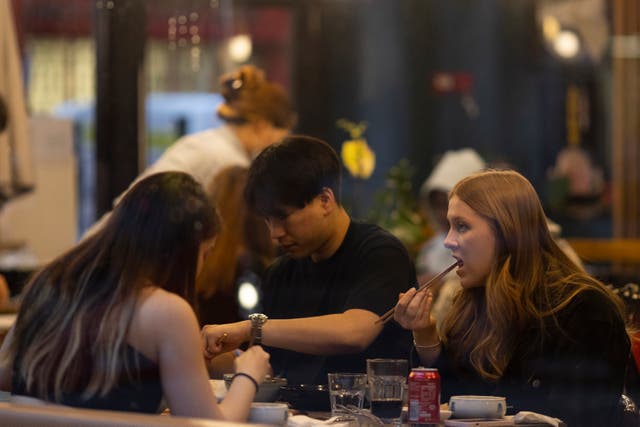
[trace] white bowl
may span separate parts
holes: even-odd
[[[250,412],[248,418],[248,422],[253,423],[277,425],[282,425],[286,424],[288,417],[288,405],[285,403],[259,402],[252,402]]]
[[[506,412],[506,401],[505,397],[489,396],[459,395],[461,396],[452,396],[449,401],[449,408],[455,418],[503,418]]]

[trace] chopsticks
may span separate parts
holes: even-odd
[[[459,262],[457,259],[456,261],[444,270],[427,282],[422,284],[418,287],[417,292],[419,292],[428,289],[439,282],[442,278],[456,267],[458,266]],[[375,322],[376,324],[381,323],[385,324],[392,318],[395,310],[395,306],[386,312]]]

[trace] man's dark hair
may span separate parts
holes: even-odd
[[[249,172],[248,181],[245,190],[245,196],[248,206],[257,213],[264,216],[279,216],[285,214],[282,210],[285,206],[303,208],[326,188],[333,190],[336,201],[340,204],[341,167],[339,159],[334,149],[328,144],[320,139],[301,135],[290,135],[280,142],[264,149],[252,163]]]

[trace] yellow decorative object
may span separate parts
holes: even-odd
[[[369,147],[364,139],[347,140],[343,143],[341,153],[342,160],[345,166],[352,176],[357,178],[366,179],[370,177],[375,167],[375,155]]]
[[[367,126],[367,122],[354,123],[344,119],[340,119],[336,122],[337,126],[347,131],[352,139],[344,141],[342,146],[341,155],[343,163],[351,175],[357,178],[366,179],[370,177],[375,168],[375,155],[368,145],[365,138],[362,137]]]

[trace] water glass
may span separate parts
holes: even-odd
[[[372,414],[378,417],[386,424],[401,425],[403,395],[408,373],[408,361],[405,359],[367,359],[367,370],[369,391]]]
[[[367,374],[361,373],[328,373],[328,380],[332,416],[333,415],[350,413],[350,410],[357,409],[362,409],[367,385]]]

